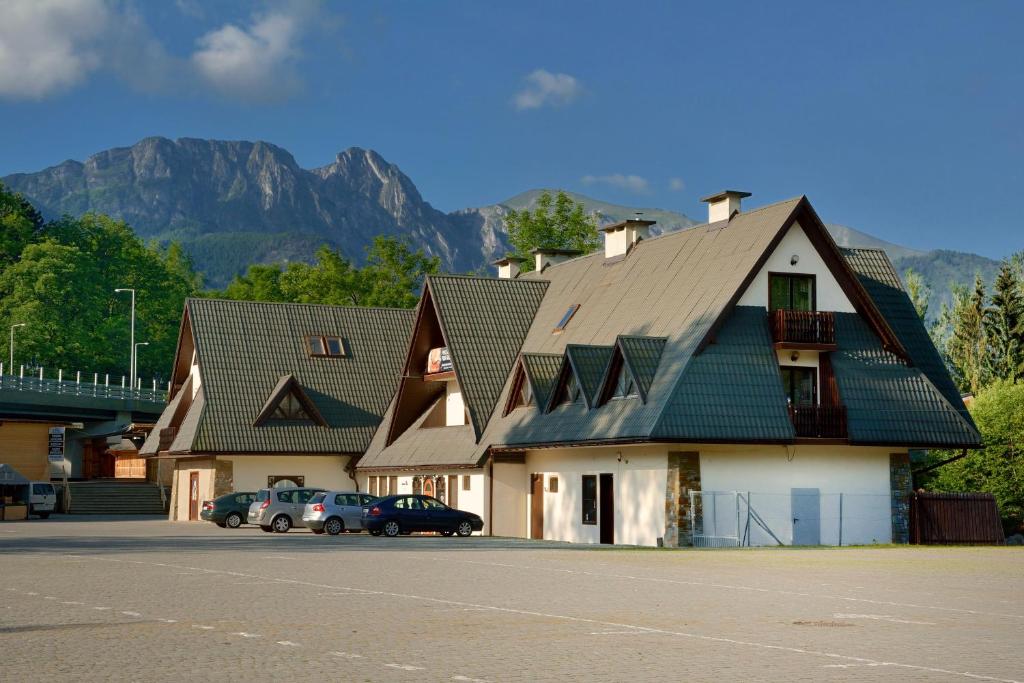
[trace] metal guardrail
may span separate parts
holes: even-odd
[[[101,383],[82,382],[71,380],[5,375],[0,377],[0,390],[12,390],[78,397],[84,397],[161,402],[167,402],[167,390],[162,388],[133,388]]]

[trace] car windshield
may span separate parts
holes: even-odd
[[[54,493],[54,490],[51,484],[33,484],[33,493],[37,495],[49,495]]]
[[[256,498],[256,502],[263,502],[269,499],[270,495],[269,489],[262,489],[257,493]]]
[[[326,497],[326,493],[322,492],[315,494],[309,501],[310,504],[322,503]]]

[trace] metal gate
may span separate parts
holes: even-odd
[[[690,499],[689,520],[692,531],[692,542],[695,547],[731,547],[740,545],[740,494],[735,491],[724,492],[691,490],[689,493]]]

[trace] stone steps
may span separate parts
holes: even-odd
[[[167,514],[167,506],[162,502],[159,486],[148,482],[130,482],[69,482],[71,498],[70,514]]]

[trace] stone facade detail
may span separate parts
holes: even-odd
[[[700,491],[700,455],[696,452],[668,452],[668,471],[666,484],[665,513],[666,524],[664,539],[664,547],[683,547],[692,545],[692,529],[690,523],[690,498],[689,494],[691,490]]]
[[[214,488],[214,498],[234,491],[233,480],[233,462],[228,460],[217,459],[215,461]]]
[[[890,454],[891,517],[892,522],[892,543],[897,544],[905,544],[910,542],[910,497],[913,493],[911,467],[908,453]]]

